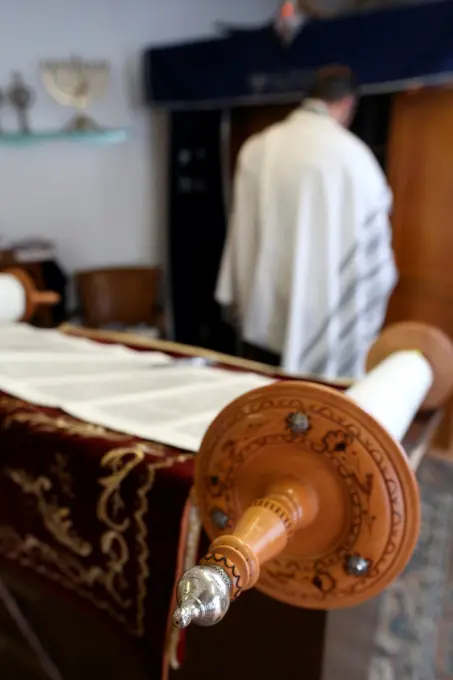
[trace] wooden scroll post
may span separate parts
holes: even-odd
[[[282,382],[250,392],[233,402],[216,419],[207,432],[196,460],[195,491],[202,520],[212,543],[202,562],[184,575],[178,586],[178,607],[174,615],[174,624],[182,629],[192,622],[206,626],[219,622],[227,612],[230,602],[252,587],[282,602],[312,609],[332,609],[360,604],[378,594],[401,573],[411,556],[419,534],[420,512],[418,486],[409,461],[399,443],[419,410],[437,408],[446,402],[453,392],[453,344],[441,331],[418,323],[402,323],[385,330],[368,355],[368,375],[345,393],[314,383]]]
[[[53,305],[58,303],[60,299],[59,295],[51,291],[41,291],[37,290],[31,277],[24,271],[19,268],[13,268],[0,273],[0,323],[8,323],[22,321],[29,321],[33,316],[37,308],[41,305]]]

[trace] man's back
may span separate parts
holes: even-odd
[[[282,122],[255,136],[246,143],[239,156],[230,231],[216,298],[223,304],[234,302],[238,308],[241,336],[246,342],[281,355],[284,369],[333,376],[345,371],[358,373],[364,353],[363,345],[381,324],[389,292],[396,281],[387,216],[391,195],[379,166],[366,146],[326,114],[310,110],[299,109]]]
[[[246,171],[256,175],[258,180],[265,167],[276,190],[281,196],[294,196],[294,189],[300,185],[306,173],[328,172],[332,178],[347,176],[354,183],[359,183],[364,194],[364,200],[373,200],[373,196],[368,196],[364,175],[373,174],[377,184],[381,184],[382,192],[388,194],[388,188],[385,178],[374,157],[367,146],[348,130],[342,127],[329,117],[301,107],[281,122],[271,126],[247,140],[241,150],[238,162]],[[280,210],[281,206],[276,205],[276,209]]]

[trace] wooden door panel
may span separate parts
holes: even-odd
[[[389,177],[394,193],[393,225],[395,254],[400,274],[400,281],[390,302],[387,322],[393,322],[408,319],[419,320],[438,326],[453,338],[453,90],[430,89],[414,93],[399,94],[395,100],[389,144]],[[444,421],[439,432],[437,445],[452,452],[453,448],[453,400],[447,407]]]
[[[422,281],[416,281],[404,278],[399,284],[390,303],[387,318],[387,323],[393,323],[404,320],[416,320],[442,327],[453,338],[453,307],[451,296],[442,295],[442,287],[434,288]]]
[[[434,323],[453,336],[453,91],[432,89],[412,94],[400,94],[395,100],[389,146],[389,177],[394,193],[393,227],[395,252],[400,275],[400,283],[393,296],[390,304],[388,320],[392,321],[410,318]]]

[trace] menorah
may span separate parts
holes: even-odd
[[[100,128],[99,124],[90,117],[84,113],[91,102],[104,96],[108,87],[110,72],[110,67],[108,62],[104,60],[92,61],[87,61],[74,57],[68,60],[47,60],[41,64],[41,73],[44,84],[48,92],[56,102],[62,105],[76,109],[77,113],[67,126],[68,131],[85,131],[96,130]]]

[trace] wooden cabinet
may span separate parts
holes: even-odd
[[[389,159],[388,174],[394,193],[393,225],[395,254],[400,275],[399,283],[390,302],[387,323],[407,319],[423,321],[437,326],[453,337],[453,89],[428,89],[419,92],[401,94],[395,97],[389,141]],[[438,446],[453,452],[453,402],[446,408],[446,415],[439,433]]]
[[[388,316],[388,322],[404,319],[420,320],[436,325],[453,337],[453,90],[427,90],[414,94],[400,94],[395,99],[389,143],[389,179],[394,192],[393,228],[395,253],[400,274],[400,281],[391,301]]]

